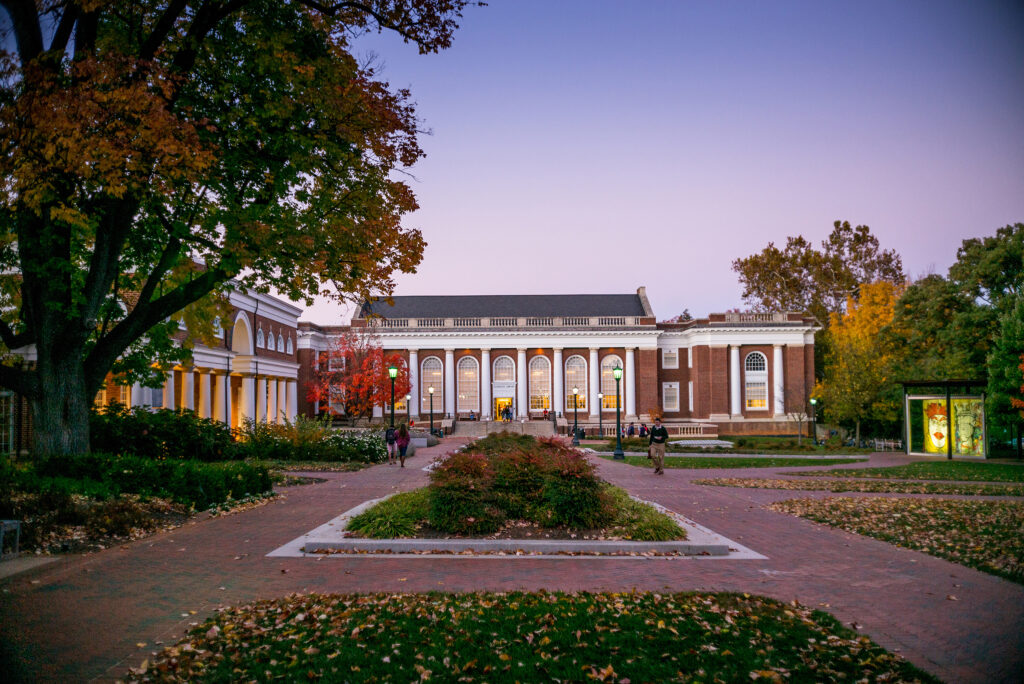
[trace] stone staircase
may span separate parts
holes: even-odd
[[[481,437],[494,432],[506,431],[511,433],[538,436],[551,436],[555,434],[554,427],[550,420],[521,422],[517,421],[508,422],[494,421],[460,421],[455,422],[455,429],[453,434],[460,436]]]

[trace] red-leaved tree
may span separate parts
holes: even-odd
[[[308,385],[307,398],[332,415],[354,418],[371,416],[374,406],[383,407],[391,401],[391,380],[388,369],[392,366],[399,368],[394,383],[394,394],[397,402],[410,391],[411,386],[408,369],[402,355],[395,353],[385,354],[376,335],[354,331],[347,331],[337,338],[330,349],[320,354],[318,366],[314,371],[312,380]]]

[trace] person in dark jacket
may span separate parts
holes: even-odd
[[[668,439],[668,431],[661,424],[660,418],[655,418],[654,426],[650,429],[649,447],[655,474],[660,475],[665,474],[663,470],[666,444]]]

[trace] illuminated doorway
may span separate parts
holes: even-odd
[[[509,397],[499,397],[494,399],[495,418],[499,420],[504,420],[505,415],[504,413],[507,408],[510,412],[513,405],[513,399]]]

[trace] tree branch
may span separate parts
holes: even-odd
[[[25,332],[17,334],[15,334],[8,324],[4,321],[0,320],[0,338],[7,347],[11,350],[24,346],[32,342],[32,336]]]
[[[0,5],[6,9],[12,21],[20,60],[23,68],[39,56],[43,50],[42,30],[40,25],[35,2],[31,0],[0,0]]]
[[[59,24],[50,45],[49,51],[58,51],[61,55],[66,51],[72,30],[79,16],[79,6],[67,4],[65,7]]]

